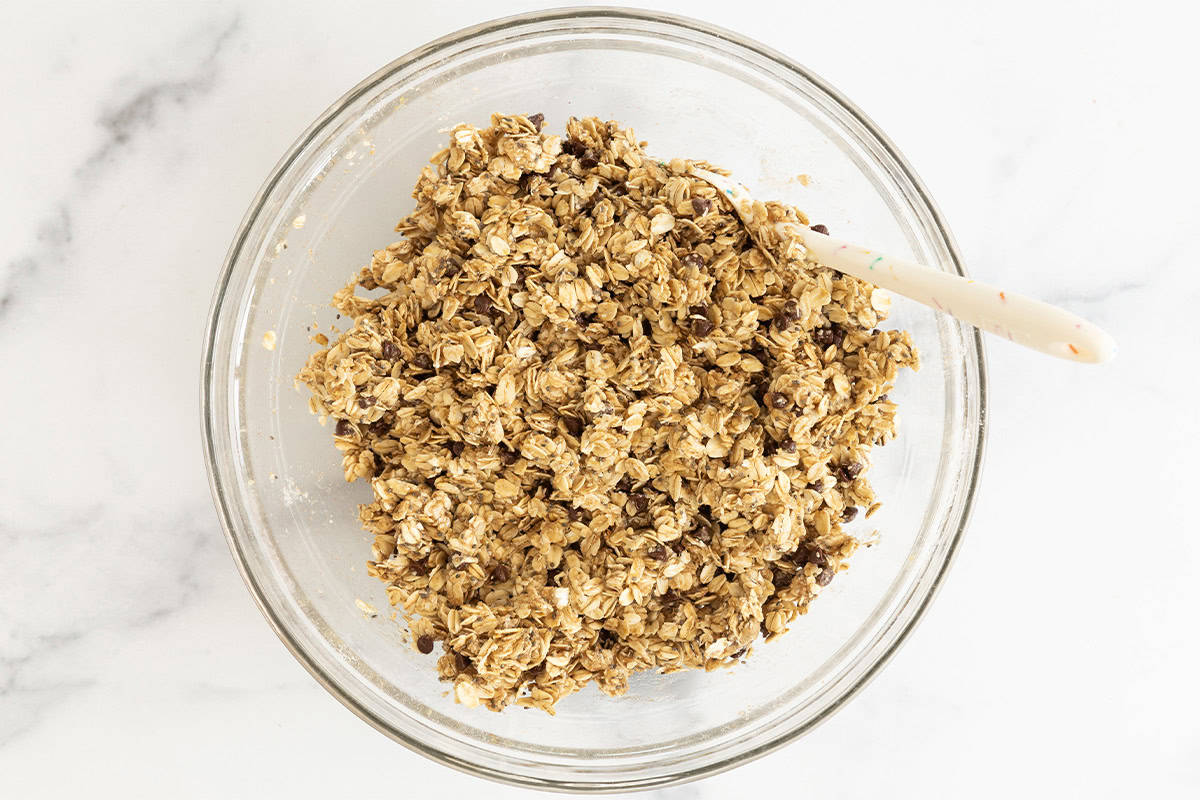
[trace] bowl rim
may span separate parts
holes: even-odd
[[[680,15],[642,9],[599,6],[554,8],[497,18],[451,32],[414,49],[378,69],[332,103],[296,139],[272,169],[251,202],[228,249],[211,301],[203,340],[200,389],[201,430],[208,483],[226,540],[243,580],[261,613],[286,648],[332,696],[372,727],[416,753],[464,773],[527,788],[575,792],[607,792],[657,788],[712,776],[766,755],[807,734],[858,694],[888,663],[926,613],[950,569],[974,509],[986,447],[988,414],[986,356],[980,330],[969,329],[967,343],[976,360],[978,423],[974,456],[967,469],[958,524],[945,545],[945,554],[928,587],[892,641],[840,695],[810,719],[753,748],[704,763],[675,769],[665,776],[600,783],[548,781],[540,777],[499,772],[421,742],[388,724],[335,682],[293,637],[252,571],[237,532],[238,527],[229,492],[224,488],[216,447],[215,354],[222,312],[235,270],[254,225],[270,197],[293,164],[304,155],[309,145],[352,104],[396,73],[421,60],[470,41],[516,27],[559,21],[603,20],[663,25],[724,43],[768,61],[812,85],[857,122],[891,160],[919,204],[926,209],[945,246],[945,255],[958,274],[966,276],[955,239],[926,187],[891,140],[861,110],[826,81],[779,51],[722,27]]]

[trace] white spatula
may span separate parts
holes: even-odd
[[[1112,358],[1117,350],[1114,340],[1097,326],[1063,309],[982,283],[864,248],[792,223],[780,223],[783,236],[796,236],[819,263],[934,308],[983,330],[1044,353],[1081,363],[1102,363]],[[743,220],[753,219],[753,199],[746,187],[728,178],[706,170],[693,167],[692,174],[714,186],[727,197]]]

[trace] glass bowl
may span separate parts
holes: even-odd
[[[779,53],[726,31],[688,19],[643,11],[591,8],[554,10],[490,22],[441,38],[393,62],[352,89],[305,131],[268,177],[234,237],[213,301],[203,360],[203,427],[212,490],[233,555],[262,612],[290,650],[335,697],[377,729],[430,758],[470,773],[531,787],[607,791],[639,789],[697,778],[757,757],[809,731],[861,688],[903,641],[937,589],[968,519],[983,450],[985,373],[980,336],[971,328],[899,299],[889,325],[910,329],[922,353],[922,371],[904,375],[893,395],[901,409],[900,437],[875,455],[871,479],[885,506],[850,529],[865,537],[878,528],[879,542],[863,550],[790,632],[729,671],[635,676],[628,695],[612,699],[591,687],[559,704],[557,716],[516,708],[498,714],[457,705],[435,674],[434,657],[416,653],[386,600],[383,584],[365,574],[371,538],[359,528],[355,507],[371,497],[367,484],[345,484],[330,430],[319,426],[292,380],[315,346],[309,337],[338,323],[327,301],[376,250],[394,240],[393,225],[413,206],[409,194],[419,171],[458,121],[486,124],[492,111],[543,112],[550,128],[561,131],[567,117],[595,115],[632,126],[656,154],[704,159],[731,169],[762,196],[794,203],[842,236],[952,272],[963,273],[950,233],[918,180],[895,149],[862,113],[819,79]]]

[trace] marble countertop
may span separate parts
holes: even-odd
[[[428,39],[489,17],[545,6],[532,2],[383,3],[214,3],[22,4],[0,28],[0,93],[9,114],[0,134],[0,350],[4,455],[0,460],[0,796],[7,797],[517,797],[526,793],[453,773],[399,747],[347,712],[292,659],[261,617],[238,576],[211,504],[200,451],[197,386],[201,335],[214,281],[234,228],[276,158],[327,105],[366,74]],[[1111,330],[1122,348],[1117,361],[1099,368],[1069,365],[990,340],[991,434],[982,491],[971,528],[940,597],[900,654],[860,696],[804,740],[729,774],[653,794],[670,798],[776,795],[796,786],[817,797],[1195,796],[1200,789],[1200,530],[1186,500],[1200,478],[1196,310],[1200,297],[1195,241],[1200,209],[1193,27],[1157,3],[833,3],[758,14],[754,3],[652,3],[737,29],[796,57],[844,91],[889,133],[939,200],[973,274],[1066,305]]]

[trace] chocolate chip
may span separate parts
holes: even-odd
[[[598,156],[592,148],[587,148],[579,157],[580,166],[586,169],[591,169],[599,165]]]
[[[624,492],[629,492],[631,488],[631,478],[627,475],[623,475],[618,481],[614,487],[617,491]]]
[[[441,276],[444,278],[457,276],[461,271],[461,265],[457,263],[448,257],[444,257],[439,263],[441,270]]]
[[[858,507],[850,506],[843,511],[842,520],[844,522],[848,522],[856,518],[858,511]]]
[[[648,510],[649,504],[649,500],[646,495],[640,492],[634,492],[629,496],[629,500],[636,513],[643,513]]]
[[[390,432],[391,428],[391,422],[382,416],[380,419],[368,424],[367,429],[373,436],[382,436]]]
[[[686,549],[686,545],[682,539],[677,539],[671,543],[671,549],[677,554],[682,553]]]
[[[836,474],[840,481],[844,483],[849,483],[856,479],[863,469],[863,465],[856,462],[852,462],[837,468]]]
[[[582,513],[580,509],[573,507],[567,507],[567,515],[568,521],[573,523],[581,519]]]
[[[335,432],[338,437],[345,437],[351,435],[353,429],[350,423],[346,420],[343,419],[338,421],[335,427]]]
[[[452,441],[447,442],[447,447],[455,458],[460,457],[464,451],[465,445],[462,441]]]
[[[659,561],[664,561],[667,557],[667,552],[666,548],[659,544],[649,550],[647,554],[650,558]]]
[[[499,452],[499,456],[502,463],[506,466],[510,466],[518,460],[518,454],[514,451],[505,446],[501,446]]]
[[[485,294],[480,294],[475,297],[473,303],[474,310],[478,313],[484,315],[490,315],[493,309],[492,303],[489,297]]]
[[[705,260],[700,254],[692,252],[683,257],[681,261],[684,266],[697,269],[702,269],[705,265]]]
[[[382,343],[381,348],[382,357],[390,361],[397,361],[401,356],[401,351],[392,341],[388,340]]]
[[[810,226],[810,230],[820,234],[829,235],[829,229],[823,224],[819,224]]]
[[[433,640],[431,637],[423,635],[418,638],[416,643],[418,651],[423,654],[428,654],[432,652],[433,648]]]
[[[695,216],[702,216],[708,212],[712,207],[712,203],[709,199],[701,197],[692,198],[691,202]]]
[[[455,669],[460,673],[468,670],[471,666],[470,660],[466,657],[456,651],[453,654]]]
[[[843,341],[845,337],[845,332],[839,325],[831,324],[831,325],[819,328],[813,330],[812,335],[813,341],[824,350],[833,345],[840,345]]]
[[[534,126],[540,132],[543,126],[544,120],[544,115],[541,113],[535,113],[526,117]]]
[[[796,452],[797,448],[795,441],[788,439],[780,443],[780,449],[787,453],[792,454]]]
[[[833,579],[835,572],[832,568],[825,568],[817,575],[816,582],[818,585],[823,587],[828,585]]]
[[[506,582],[510,579],[511,575],[509,567],[502,563],[492,569],[490,576],[493,583],[502,583]]]
[[[823,491],[824,482],[819,480],[817,481],[808,483],[806,486],[807,489],[817,491]]]
[[[826,553],[822,550],[818,548],[807,551],[803,560],[808,563],[812,563],[819,567],[823,568],[829,566],[829,561]]]
[[[707,519],[701,519],[694,535],[705,544],[711,543],[716,533],[716,524]]]
[[[715,328],[714,324],[706,318],[698,318],[692,320],[691,327],[692,332],[696,337],[701,338],[708,336]]]
[[[572,138],[565,140],[562,144],[562,151],[572,156],[578,156],[587,150],[586,145],[580,141]]]
[[[788,398],[785,394],[778,392],[768,392],[765,396],[766,403],[771,407],[777,409],[782,409],[787,407],[790,402]]]
[[[799,304],[795,299],[788,299],[784,304],[782,311],[783,315],[788,319],[793,321],[797,321],[802,317]]]
[[[565,427],[570,434],[576,437],[580,436],[584,428],[584,424],[582,420],[576,417],[568,416],[564,416],[562,419]]]
[[[427,371],[433,369],[433,363],[429,355],[425,353],[419,353],[414,356],[413,361],[414,366],[421,370]]]
[[[373,405],[376,399],[368,395],[360,395],[357,399],[358,406],[362,409],[366,409]]]

